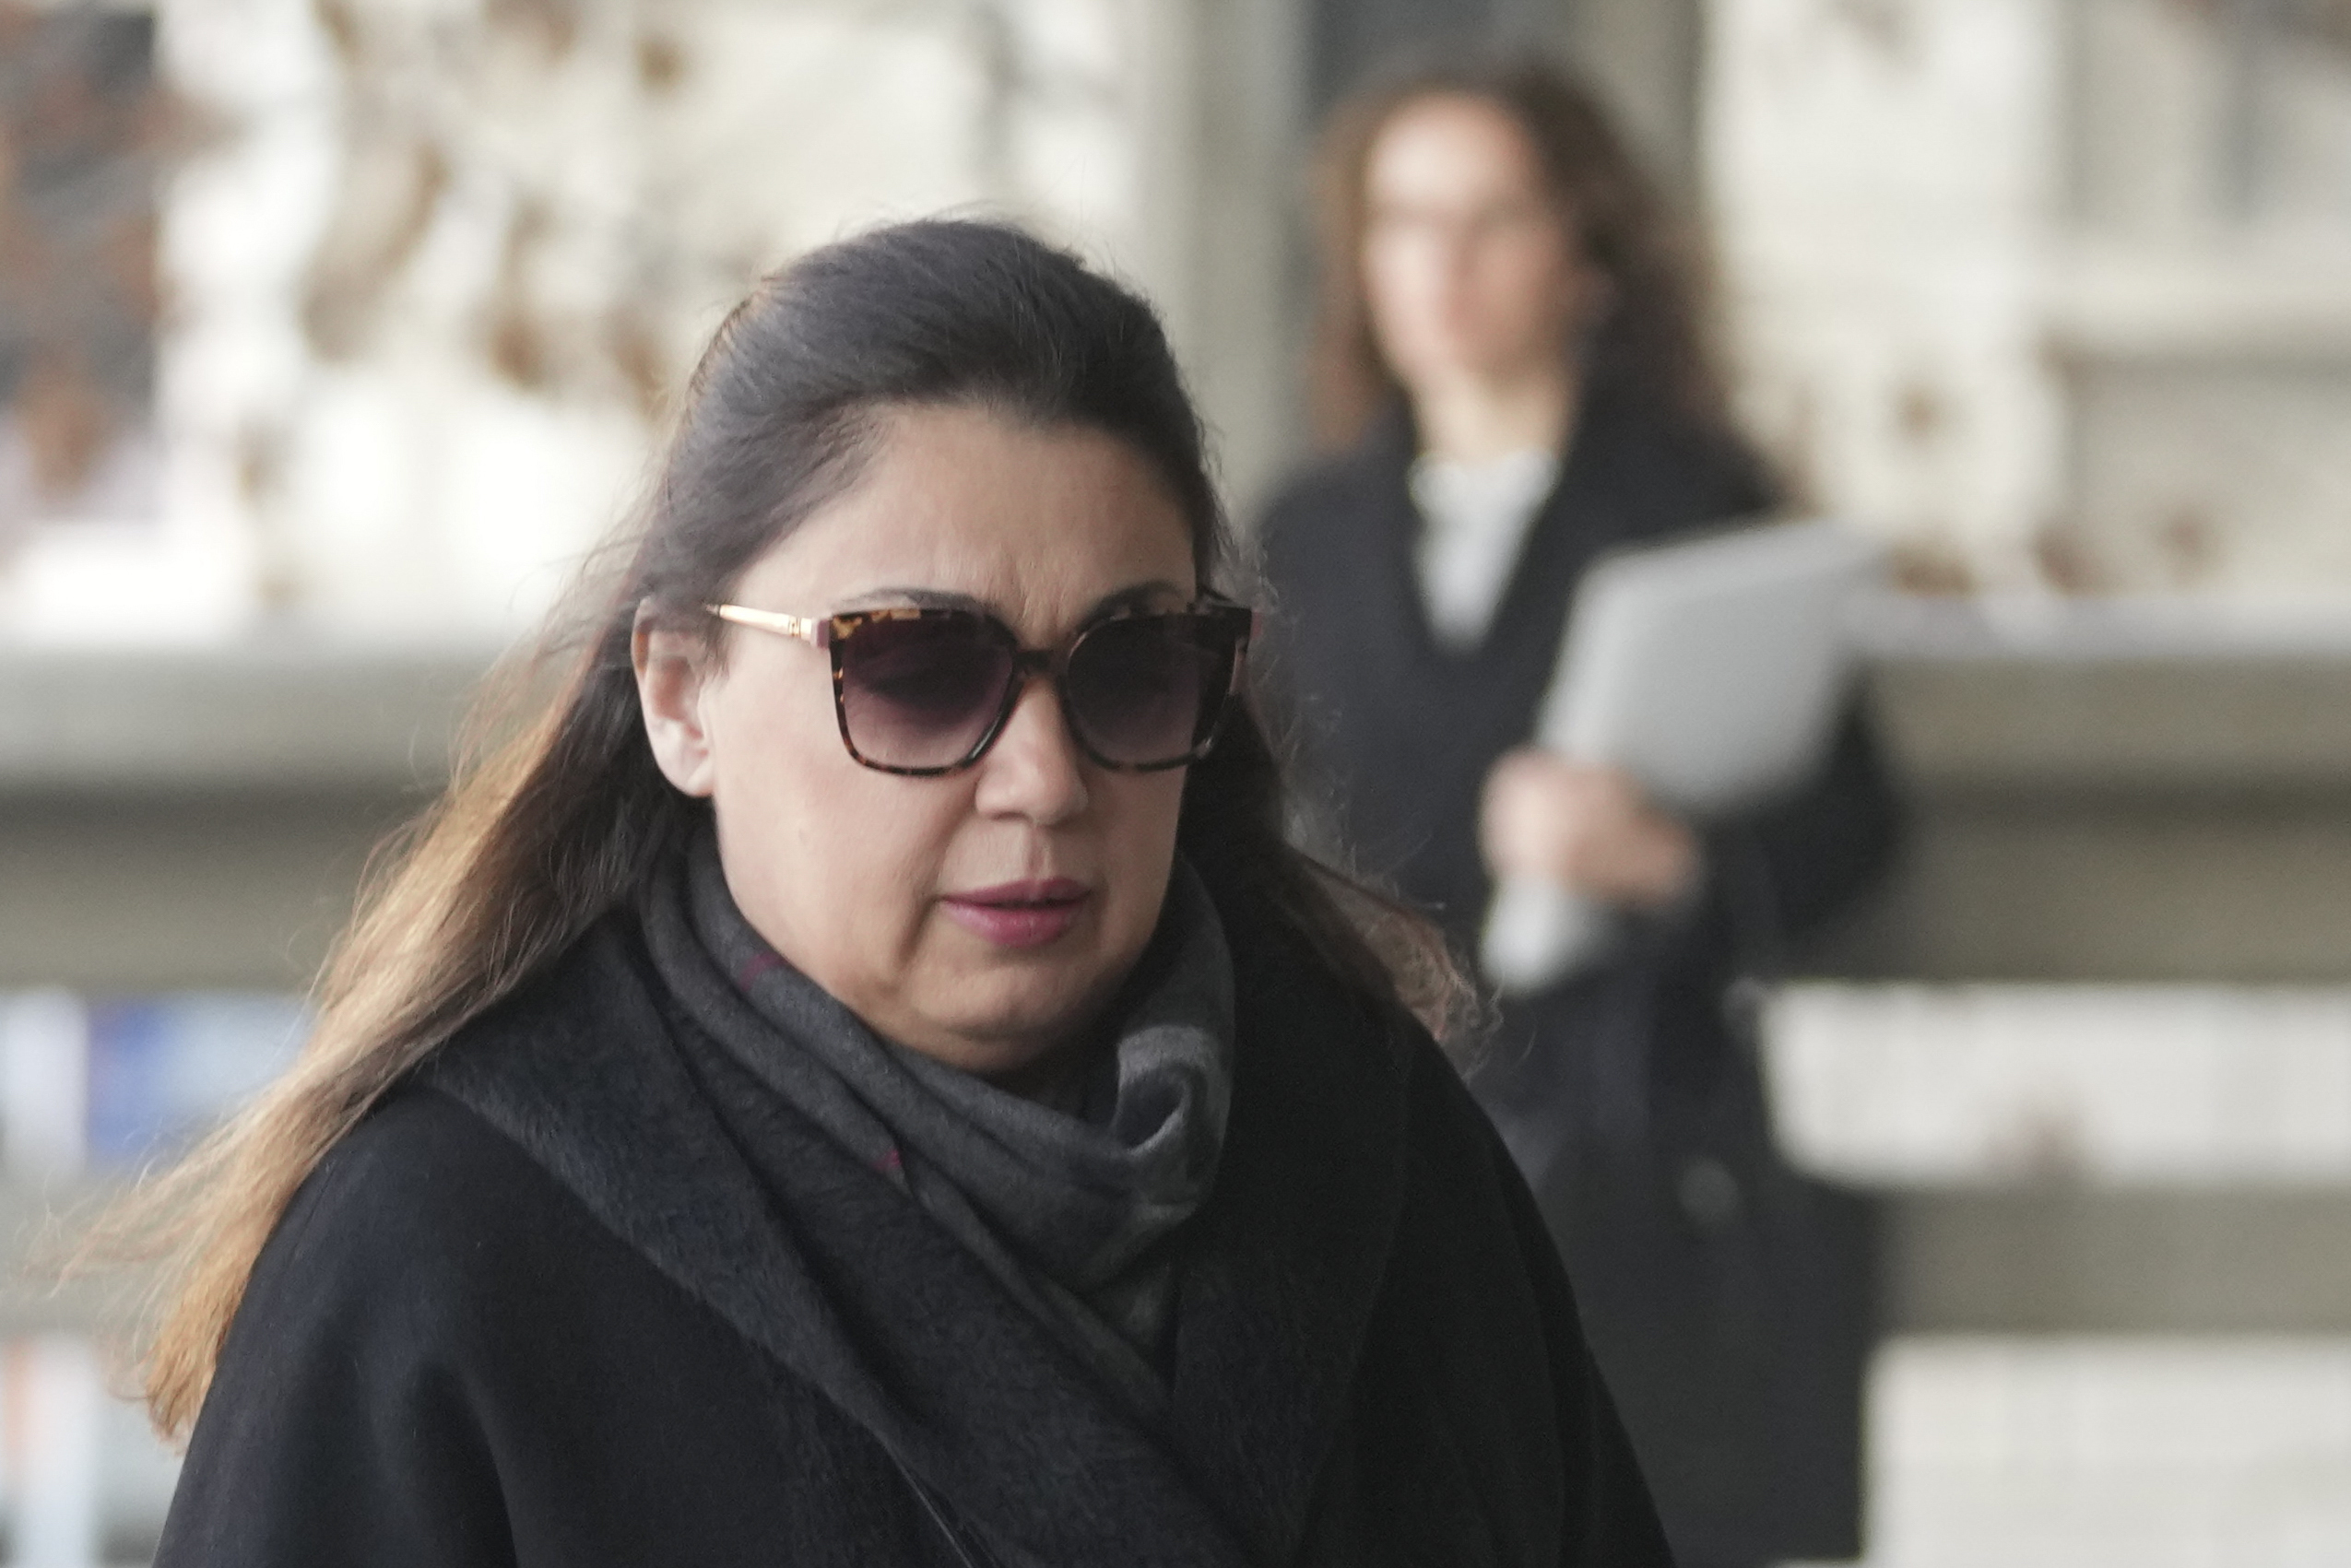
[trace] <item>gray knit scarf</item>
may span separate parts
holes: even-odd
[[[824,1130],[844,1150],[898,1185],[973,1253],[1136,1413],[1154,1420],[1164,1411],[1176,1275],[1168,1238],[1207,1198],[1223,1144],[1231,1097],[1235,999],[1232,961],[1218,917],[1199,878],[1179,860],[1154,937],[1109,1010],[1090,1058],[1055,1107],[1018,1096],[879,1037],[840,1002],[783,960],[749,925],[729,893],[707,828],[657,876],[640,911],[654,964],[684,1014],[760,1082]]]

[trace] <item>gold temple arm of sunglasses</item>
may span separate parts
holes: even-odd
[[[703,607],[711,613],[727,621],[802,641],[821,647],[826,641],[822,634],[822,618],[806,618],[729,604],[714,604]]]

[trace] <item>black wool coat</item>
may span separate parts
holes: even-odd
[[[1868,1214],[1856,1198],[1796,1176],[1772,1149],[1760,1074],[1732,1004],[1741,975],[1776,971],[1791,946],[1854,900],[1890,857],[1897,818],[1868,728],[1856,713],[1819,777],[1795,796],[1739,820],[1702,823],[1707,878],[1698,906],[1639,927],[1601,970],[1506,1008],[1472,1084],[1524,1165],[1565,1257],[1596,1354],[1618,1399],[1678,1556],[1701,1566],[1851,1555],[1859,1549],[1861,1376],[1870,1342],[1873,1267]],[[1259,534],[1275,608],[1264,667],[1358,861],[1440,919],[1461,951],[1473,954],[1493,887],[1476,842],[1480,790],[1501,754],[1530,740],[1581,576],[1603,554],[1755,515],[1772,505],[1771,486],[1745,449],[1604,385],[1593,388],[1558,484],[1536,520],[1483,644],[1459,654],[1437,643],[1424,608],[1412,552],[1422,524],[1408,491],[1416,438],[1400,410],[1376,427],[1358,448],[1305,474],[1275,501]]]
[[[1427,1038],[1367,1016],[1282,937],[1225,914],[1236,954],[1240,1020],[1231,1130],[1211,1198],[1181,1232],[1169,1415],[1146,1431],[945,1230],[776,1099],[715,1112],[740,1085],[699,1080],[665,997],[630,920],[609,918],[544,979],[459,1034],[433,1067],[345,1137],[296,1197],[261,1256],[195,1430],[158,1562],[160,1568],[574,1568],[758,1565],[1498,1565],[1664,1568],[1668,1554],[1540,1217],[1488,1125]]]

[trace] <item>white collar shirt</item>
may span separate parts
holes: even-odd
[[[1414,546],[1416,575],[1430,625],[1441,645],[1456,654],[1471,652],[1484,641],[1535,520],[1556,482],[1561,466],[1556,454],[1539,449],[1526,449],[1491,459],[1467,463],[1432,457],[1418,458],[1409,470],[1409,489],[1423,524]]]

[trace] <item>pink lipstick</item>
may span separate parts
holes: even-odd
[[[1066,878],[1012,882],[947,896],[941,902],[948,915],[959,925],[998,946],[1015,949],[1040,948],[1060,937],[1075,924],[1092,893],[1083,884]]]

